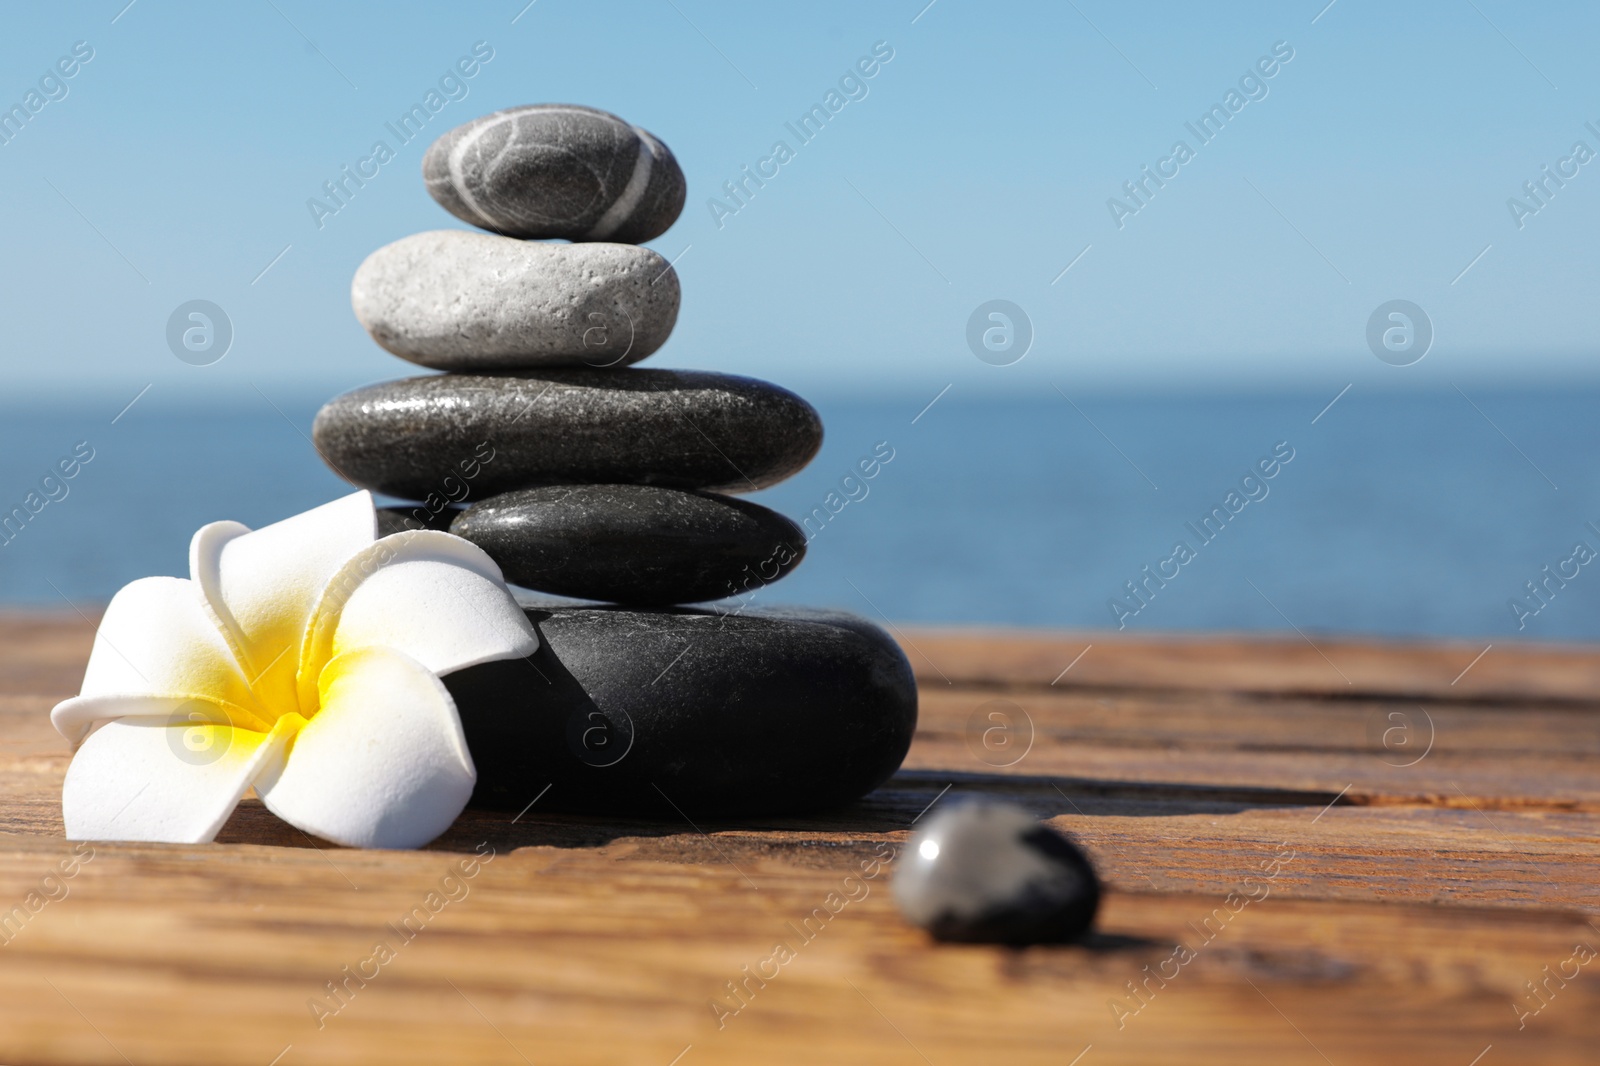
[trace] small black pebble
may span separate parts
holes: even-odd
[[[954,802],[930,818],[910,842],[893,880],[893,896],[905,917],[940,940],[1021,945],[1075,941],[1090,929],[1101,893],[1093,867],[1076,844],[1014,805],[985,800]]]

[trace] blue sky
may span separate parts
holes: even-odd
[[[153,397],[318,396],[413,370],[366,339],[348,307],[349,277],[368,252],[414,231],[463,225],[430,200],[418,174],[425,143],[452,126],[499,107],[558,100],[606,108],[652,130],[674,149],[690,182],[684,216],[651,246],[678,263],[685,296],[676,334],[649,365],[707,367],[764,376],[804,391],[932,394],[942,387],[1039,393],[1051,384],[1116,391],[1298,389],[1330,395],[1346,383],[1443,387],[1450,380],[1509,385],[1594,379],[1600,160],[1584,166],[1519,228],[1506,203],[1581,140],[1600,151],[1600,71],[1592,57],[1600,10],[1571,2],[1525,7],[1503,0],[1373,3],[977,3],[967,0],[778,4],[667,0],[331,5],[295,0],[97,2],[11,10],[0,46],[0,104],[15,104],[83,40],[94,54],[0,151],[0,191],[9,207],[0,282],[9,395],[107,402],[153,384]],[[1380,363],[1364,340],[1368,315],[1396,297],[1421,305],[1437,333],[1428,357],[1408,368]],[[230,354],[210,367],[180,362],[164,341],[168,315],[193,298],[220,304],[236,332]],[[965,340],[969,315],[988,299],[1012,300],[1030,317],[1035,339],[1025,359],[1006,367],[978,361]],[[400,145],[384,125],[422,98],[479,41],[494,53],[412,144]],[[786,129],[880,41],[894,55],[809,145]],[[383,138],[397,157],[319,228],[306,202]],[[707,200],[783,138],[796,156],[734,216],[716,220]],[[1294,52],[1206,145],[1186,129],[1277,47]],[[1184,139],[1195,154],[1119,228],[1106,203]]]

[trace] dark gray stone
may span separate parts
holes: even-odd
[[[503,375],[446,374],[379,383],[336,397],[319,411],[312,430],[316,448],[334,471],[359,486],[402,498],[425,498],[470,463],[468,478],[475,499],[547,484],[628,483],[735,492],[755,491],[799,471],[819,449],[823,433],[818,415],[803,399],[778,386],[744,377],[703,372],[626,368],[611,370],[552,370]]]
[[[798,564],[807,547],[805,533],[785,516],[748,501],[657,486],[623,485],[552,486],[512,492],[479,502],[453,521],[449,531],[478,545],[499,564],[508,582],[556,595],[621,603],[655,605],[692,603],[738,595],[776,581]]]
[[[426,530],[449,531],[451,522],[463,512],[463,508],[450,504],[437,511],[433,510],[426,504],[384,506],[377,509],[377,535],[381,537],[408,530]]]
[[[679,312],[679,278],[668,262],[650,249],[617,243],[563,244],[518,240],[481,233],[449,230],[418,233],[392,243],[371,254],[356,271],[351,292],[355,315],[378,344],[402,358],[433,369],[492,372],[550,366],[618,367],[639,361],[656,351],[669,337]]]
[[[518,107],[486,115],[448,131],[430,146],[423,160],[423,173],[430,195],[456,217],[481,228],[512,237],[641,243],[664,233],[678,217],[685,200],[684,174],[669,149],[650,133],[602,110],[572,105],[543,104]]]
[[[892,776],[908,750],[916,722],[917,694],[911,668],[896,643],[878,627],[849,614],[798,609],[722,615],[710,611],[607,608],[528,609],[541,645],[528,659],[489,663],[446,675],[478,773],[474,804],[517,812],[539,796],[539,809],[652,815],[678,822],[707,815],[756,815],[824,810],[853,802]]]
[[[1077,845],[1017,806],[989,801],[954,800],[927,819],[900,856],[894,877],[892,893],[904,916],[941,940],[1021,944],[1073,941],[1088,931],[1097,909],[1100,893],[1096,873]]]

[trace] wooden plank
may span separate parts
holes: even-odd
[[[954,775],[1002,775],[1222,789],[1238,784],[1305,792],[1307,805],[1341,794],[1341,804],[1458,807],[1467,810],[1597,810],[1600,806],[1600,776],[1595,775],[1595,755],[1585,751],[1594,741],[1600,714],[1565,714],[1566,722],[1541,720],[1538,713],[1503,707],[1497,712],[1472,712],[1467,723],[1441,711],[1409,707],[1402,712],[1418,740],[1432,738],[1432,745],[1386,751],[1380,739],[1369,739],[1363,719],[1380,732],[1388,720],[1383,707],[1351,707],[1342,701],[1317,714],[1301,715],[1292,706],[1269,723],[1258,719],[1259,707],[1196,707],[1185,723],[1162,722],[1166,714],[1148,715],[1131,705],[1111,723],[1054,699],[1011,693],[998,705],[994,690],[925,691],[917,739],[905,767]],[[1007,751],[985,750],[987,714],[1005,714]],[[1017,757],[1012,765],[989,765]]]
[[[1492,700],[1470,703],[1380,697],[1336,699],[1210,692],[1125,690],[1101,693],[1090,690],[965,685],[958,688],[934,684],[922,686],[919,725],[939,733],[959,733],[971,721],[984,728],[998,723],[982,714],[992,704],[1004,713],[1003,701],[1016,704],[1039,724],[1055,731],[1055,739],[1078,739],[1129,745],[1273,751],[1286,749],[1369,753],[1396,767],[1417,760],[1427,752],[1600,755],[1600,699],[1593,703]]]
[[[1117,633],[939,629],[910,627],[897,631],[922,684],[1048,685],[1071,665],[1058,684],[1085,688],[1166,689],[1285,694],[1374,695],[1459,700],[1488,699],[1593,702],[1600,691],[1600,657],[1593,648],[1510,641],[1481,642],[1387,643],[1320,637],[1180,635],[1139,636]]]
[[[1188,1062],[1351,1060],[1465,1064],[1490,1043],[1506,1049],[1503,1061],[1589,1062],[1600,984],[1582,968],[1520,1032],[1514,1003],[1532,1009],[1524,984],[1600,937],[1581,917],[1553,912],[1300,901],[1268,893],[1237,907],[1217,895],[1111,895],[1092,946],[1009,951],[980,947],[935,947],[896,918],[881,878],[852,891],[843,880],[856,864],[801,865],[764,857],[742,862],[672,863],[640,853],[626,835],[605,848],[532,847],[501,854],[447,891],[443,881],[467,851],[384,854],[220,844],[207,850],[99,845],[62,900],[51,903],[9,942],[0,976],[0,1053],[6,1061],[269,1062],[289,1046],[293,1062],[448,1061],[670,1062],[689,1046],[696,1061],[1066,1062],[1092,1044],[1097,1062],[1161,1061],[1180,1045]],[[0,849],[0,893],[11,899],[31,889],[63,844],[14,837]],[[369,959],[378,940],[390,942],[393,958],[334,999],[326,987]],[[388,926],[426,903],[429,891],[454,896],[404,940]],[[731,994],[781,941],[795,957]],[[828,914],[830,892],[857,895]]]
[[[1007,686],[1047,686],[1055,679],[1068,688],[1167,689],[1273,694],[1366,695],[1462,700],[1595,702],[1600,696],[1600,652],[1588,646],[1502,641],[1475,643],[1360,642],[1314,636],[1315,646],[1297,638],[1166,634],[1148,637],[1101,631],[1061,632],[939,629],[924,627],[894,628],[923,685],[962,683]],[[7,649],[0,693],[59,692],[75,687],[91,644],[98,610],[0,614],[0,643]]]
[[[1215,785],[1249,781],[1253,786],[1344,793],[1343,802],[1373,805],[1400,803],[1504,809],[1538,806],[1552,809],[1595,810],[1600,804],[1600,779],[1592,771],[1600,746],[1600,705],[1490,702],[1469,705],[1384,699],[1281,699],[1208,693],[1134,691],[1106,696],[1041,689],[923,687],[917,741],[907,767],[1128,782]]]
[[[0,959],[0,1062],[546,1062],[1022,1062],[1371,1062],[1592,1062],[1600,964],[1576,962],[1575,947],[1600,950],[1600,840],[1594,767],[1600,751],[1593,650],[1498,645],[1451,685],[1479,648],[1207,638],[1041,635],[905,633],[909,656],[923,673],[923,718],[905,770],[852,808],[801,818],[683,823],[468,811],[432,849],[409,854],[322,847],[248,800],[210,847],[99,844],[70,880],[45,880],[73,847],[61,839],[59,789],[69,755],[44,716],[77,685],[93,631],[85,618],[0,616]],[[1110,887],[1097,938],[1086,946],[1011,950],[934,945],[897,918],[884,873],[831,915],[848,875],[904,841],[925,809],[966,792],[1008,797],[1080,838]],[[983,746],[984,707],[999,699],[1023,708],[1033,741],[1018,761]],[[391,939],[394,959],[332,1000],[326,989]],[[1396,711],[1432,739],[1422,759],[1384,735]],[[764,982],[748,977],[787,938],[794,957]],[[1317,679],[1321,649],[1352,682]],[[420,932],[408,940],[389,927],[409,913]],[[494,849],[469,879],[456,864]],[[809,938],[792,931],[808,918],[822,931]],[[1051,686],[1086,643],[1096,646]]]

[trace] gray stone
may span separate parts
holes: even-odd
[[[623,485],[547,486],[507,493],[476,504],[454,520],[449,531],[479,545],[499,564],[507,581],[542,592],[584,599],[651,605],[692,603],[743,594],[779,579],[800,563],[806,548],[806,534],[785,516],[748,501],[657,486]]]
[[[669,149],[650,133],[606,112],[582,106],[548,104],[519,107],[486,115],[448,131],[429,147],[422,164],[429,193],[451,213],[470,224],[512,237],[641,243],[664,233],[677,218],[684,202],[686,187],[682,171]]]
[[[517,813],[538,796],[539,809],[652,815],[676,823],[709,815],[751,815],[817,811],[850,803],[885,782],[902,764],[916,726],[917,692],[909,662],[888,634],[852,614],[796,609],[720,615],[709,611],[570,607],[527,610],[541,641],[538,651],[526,659],[490,663],[451,673],[442,679],[454,698],[478,775],[473,803]]]
[[[411,235],[373,252],[355,272],[351,299],[357,317],[378,344],[404,359],[436,369],[493,371],[550,366],[620,366],[639,361],[656,351],[670,335],[679,310],[680,282],[669,263],[652,250],[624,244],[598,243],[571,245],[521,241],[486,234],[446,229]]]
[[[892,893],[903,914],[913,923],[929,930],[937,939],[1015,944],[1060,942],[1078,939],[1091,927],[1101,894],[1093,867],[1074,843],[1016,806],[988,801],[954,801],[928,818],[898,859]]]
[[[319,411],[312,430],[315,446],[334,471],[360,487],[403,498],[426,499],[450,478],[464,478],[474,499],[547,484],[658,484],[682,488],[743,492],[770,486],[801,469],[819,449],[823,433],[818,415],[804,400],[779,386],[739,376],[702,372],[627,368],[612,370],[552,370],[492,376],[456,374],[434,375],[375,384],[336,397]]]
[[[381,537],[404,531],[415,530],[449,531],[450,523],[464,511],[462,507],[447,504],[437,511],[425,504],[384,506],[377,509],[377,535]]]

